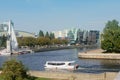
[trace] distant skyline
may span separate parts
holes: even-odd
[[[40,31],[38,30],[49,31],[54,31],[72,28],[79,28],[83,30],[97,30],[102,31],[105,26],[105,23],[109,20],[117,19],[120,23],[120,0],[0,0],[0,22],[11,20],[14,22],[16,31],[17,30],[20,30],[25,31],[38,33]]]

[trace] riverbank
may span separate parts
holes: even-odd
[[[49,47],[37,48],[31,49],[35,52],[39,52],[50,51],[59,50],[68,49],[81,48],[85,48],[83,47],[88,48],[95,48],[97,46],[84,45],[85,46],[79,45],[73,45],[69,46],[61,46],[53,47]]]
[[[119,72],[108,72],[96,74],[86,73],[69,73],[55,72],[41,71],[29,71],[28,73],[32,76],[39,77],[50,78],[55,79],[53,78],[58,79],[73,80],[114,80],[118,73]]]
[[[89,59],[107,59],[120,60],[120,54],[119,53],[115,54],[117,53],[102,53],[105,51],[101,49],[94,49],[96,50],[92,50],[78,53],[78,57],[80,58]]]

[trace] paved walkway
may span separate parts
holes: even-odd
[[[114,80],[120,80],[120,72],[119,72]]]
[[[41,77],[50,78],[54,79],[52,78],[59,79],[72,80],[114,80],[117,74],[116,72],[109,72],[97,74],[85,73],[65,73],[55,72],[41,71],[29,71],[29,74],[32,76]]]

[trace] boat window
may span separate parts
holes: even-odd
[[[48,63],[48,65],[56,65],[56,63]]]
[[[70,65],[71,65],[71,63],[67,64]]]
[[[75,63],[68,63],[68,65],[75,65]]]
[[[57,65],[65,65],[65,63],[57,63]]]
[[[48,63],[48,65],[65,65],[65,63]]]

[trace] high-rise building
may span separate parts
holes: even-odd
[[[88,42],[92,44],[98,43],[99,37],[99,31],[94,30],[90,30],[89,33]]]
[[[99,39],[99,31],[95,30],[89,30],[91,31],[77,29],[75,28],[71,29],[67,29],[62,31],[53,31],[53,32],[55,36],[55,38],[64,39],[68,38],[66,39],[68,39],[70,44],[76,44],[74,43],[83,44],[94,44],[98,43]]]
[[[54,33],[55,37],[55,38],[64,39],[68,39],[70,43],[75,43],[75,42],[77,38],[77,29],[73,28],[74,29],[67,29],[60,31],[55,31],[51,32]]]

